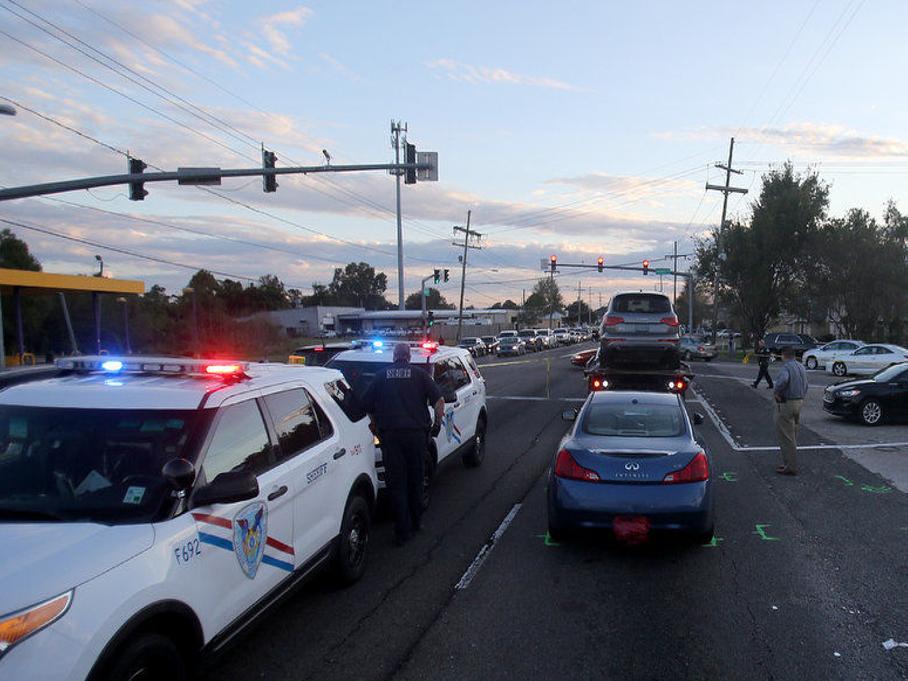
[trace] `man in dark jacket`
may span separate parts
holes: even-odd
[[[755,353],[758,359],[759,365],[759,372],[753,386],[755,389],[764,377],[770,390],[773,388],[773,382],[768,370],[771,357],[771,353],[762,338],[757,341]]]
[[[401,546],[421,527],[423,474],[429,434],[433,437],[439,433],[444,413],[444,400],[441,392],[427,371],[410,363],[410,347],[405,343],[396,343],[393,352],[393,364],[379,371],[364,395],[363,405],[371,417],[379,437],[385,473],[385,481],[394,521],[396,545]],[[434,408],[435,416],[433,425],[428,410],[429,405]]]

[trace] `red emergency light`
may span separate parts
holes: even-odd
[[[237,364],[214,364],[205,366],[205,372],[210,374],[219,375],[230,375],[242,373],[242,367]]]

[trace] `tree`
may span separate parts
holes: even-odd
[[[694,289],[693,329],[701,328],[704,318],[709,316],[709,311],[707,307],[707,302],[704,292],[704,282],[700,280],[695,280]],[[677,301],[675,305],[675,310],[682,323],[687,326],[689,315],[689,305],[688,301],[690,284],[689,279],[685,279],[682,290],[678,295]]]
[[[5,228],[0,233],[0,267],[4,268],[34,271],[42,271],[41,263],[30,253],[27,243],[20,239],[9,229]]]
[[[497,302],[492,305],[489,309],[500,309],[515,310],[519,309],[519,305],[511,299],[508,299],[503,302]]]
[[[591,316],[591,310],[588,304],[582,300],[576,300],[567,305],[565,312],[568,320],[572,322],[576,319],[578,324],[586,324],[589,320]]]
[[[383,296],[387,288],[387,276],[383,273],[376,273],[373,267],[364,262],[356,263],[351,262],[343,268],[335,268],[332,282],[326,287],[317,288],[313,284],[313,295],[308,298],[309,304],[336,305],[342,306],[363,307],[370,310],[379,310],[388,309],[389,304]]]
[[[438,289],[430,287],[426,299],[426,309],[454,309],[454,305],[447,302]],[[417,291],[410,294],[405,300],[405,309],[410,310],[418,310],[422,309],[421,292]]]
[[[537,281],[531,295],[527,297],[522,316],[522,323],[527,323],[545,318],[554,312],[560,312],[564,305],[558,284],[550,277],[543,277]]]
[[[722,237],[722,257],[716,253],[715,234],[699,243],[697,249],[697,268],[703,278],[708,282],[710,293],[731,305],[733,313],[753,335],[763,336],[772,319],[796,299],[809,274],[802,255],[809,251],[809,245],[815,238],[825,217],[828,206],[828,188],[812,170],[802,174],[795,173],[790,163],[763,175],[760,195],[752,205],[752,216],[749,222],[733,222],[727,225]],[[719,290],[713,290],[714,272],[719,271]]]

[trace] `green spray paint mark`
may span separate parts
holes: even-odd
[[[543,538],[545,546],[556,547],[561,545],[552,539],[548,531],[544,534],[538,535],[536,537]]]
[[[756,524],[755,526],[756,530],[752,533],[759,535],[763,541],[779,541],[781,538],[769,536],[764,529],[771,526],[771,524]]]
[[[731,482],[736,482],[737,480],[735,472],[725,472],[721,474],[720,478],[726,481]]]
[[[725,538],[718,537],[714,535],[709,543],[700,545],[703,547],[717,547],[719,542],[723,542]]]
[[[833,477],[840,479],[841,480],[842,480],[845,486],[854,486],[854,482],[853,482],[847,478],[841,475],[837,475]]]
[[[862,491],[873,493],[885,494],[893,491],[892,488],[884,485],[877,486],[873,486],[866,484],[861,486]]]

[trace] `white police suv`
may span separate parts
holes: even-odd
[[[488,421],[485,381],[468,349],[440,345],[431,341],[411,344],[411,364],[429,372],[439,387],[445,399],[445,416],[439,435],[429,442],[423,489],[423,504],[429,505],[429,484],[439,464],[449,457],[459,455],[466,467],[477,467],[483,462]],[[342,352],[334,356],[325,366],[338,369],[343,373],[355,394],[362,394],[381,366],[392,362],[394,341],[377,340],[359,348]],[[380,484],[383,488],[384,471],[380,457],[380,443],[376,440],[378,458],[376,462]]]
[[[0,680],[69,680],[184,679],[203,653],[217,651],[303,579],[331,562],[341,582],[356,581],[364,571],[371,516],[377,489],[374,447],[366,420],[349,409],[350,390],[339,371],[320,368],[163,358],[87,357],[58,361],[59,375],[0,390],[0,585]]]

